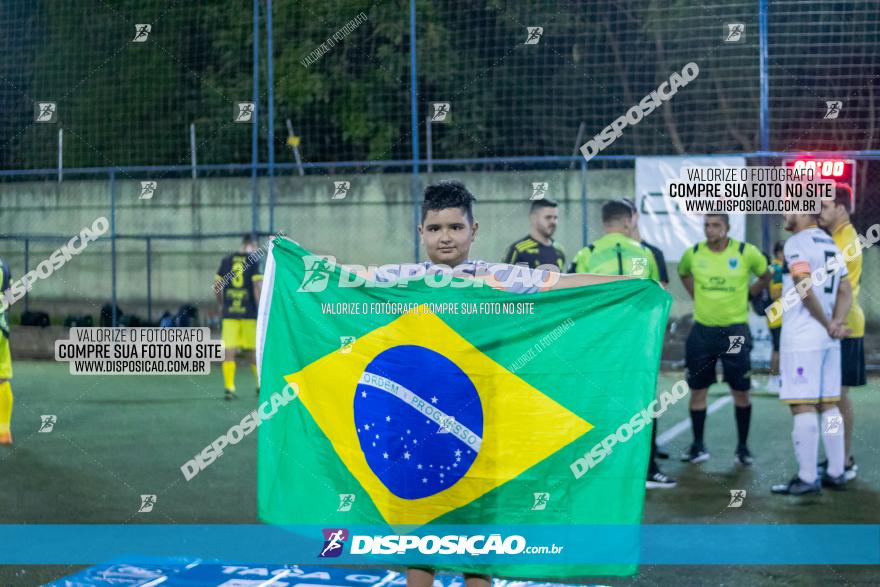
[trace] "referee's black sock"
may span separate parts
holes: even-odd
[[[735,409],[735,415],[738,437],[738,442],[740,446],[746,446],[750,424],[752,406],[749,405],[744,407],[736,406]]]
[[[690,409],[690,414],[694,439],[694,443],[701,445],[703,444],[704,425],[707,412],[707,409],[697,410]]]

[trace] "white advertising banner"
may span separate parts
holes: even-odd
[[[705,239],[703,228],[703,217],[699,215],[685,215],[677,206],[662,195],[668,179],[680,178],[680,171],[686,167],[742,167],[747,165],[743,157],[649,157],[637,159],[635,182],[636,204],[639,211],[639,231],[643,240],[661,249],[667,261],[678,261],[687,248]],[[745,240],[745,214],[740,214],[730,215],[731,224],[730,237],[739,240]]]

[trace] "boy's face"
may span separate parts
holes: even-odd
[[[429,210],[419,228],[422,243],[425,248],[429,258],[433,263],[442,264],[454,267],[462,263],[468,258],[471,245],[475,238],[478,227],[478,222],[470,223],[462,208],[447,208],[440,210]]]

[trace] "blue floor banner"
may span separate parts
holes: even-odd
[[[69,577],[49,583],[48,587],[169,587],[400,587],[406,584],[405,573],[375,568],[355,568],[282,565],[240,565],[175,558],[163,559],[129,557],[125,562],[113,562],[92,567]],[[558,583],[542,583],[530,581],[511,581],[495,579],[492,587],[569,587]],[[465,587],[461,575],[437,574],[433,587]],[[575,587],[589,587],[582,584]]]

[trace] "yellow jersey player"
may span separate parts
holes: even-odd
[[[7,263],[0,258],[0,292],[4,299],[0,299],[0,445],[12,445],[12,437],[10,428],[13,403],[13,397],[10,380],[12,379],[12,364],[9,343],[9,325],[5,295],[10,285],[10,272]]]
[[[222,315],[222,338],[227,352],[222,367],[224,383],[225,399],[230,400],[235,398],[235,382],[236,360],[240,350],[249,358],[255,378],[257,374],[255,350],[256,346],[256,327],[257,309],[261,291],[262,277],[259,268],[260,257],[254,239],[249,235],[244,235],[239,252],[224,257],[217,272],[215,280],[215,291]],[[256,387],[259,395],[259,380]]]
[[[841,379],[841,397],[838,405],[843,418],[846,456],[845,475],[847,482],[856,478],[858,468],[851,453],[851,442],[853,426],[853,406],[848,394],[849,387],[866,386],[866,371],[864,345],[865,315],[858,302],[862,270],[862,255],[858,254],[846,262],[847,276],[852,292],[852,302],[844,325],[853,332],[840,341],[842,378]],[[830,234],[836,246],[843,252],[848,246],[854,251],[860,251],[857,232],[850,221],[850,211],[852,203],[852,190],[847,184],[837,184],[834,199],[823,201],[818,225]],[[819,466],[823,471],[827,461]]]

